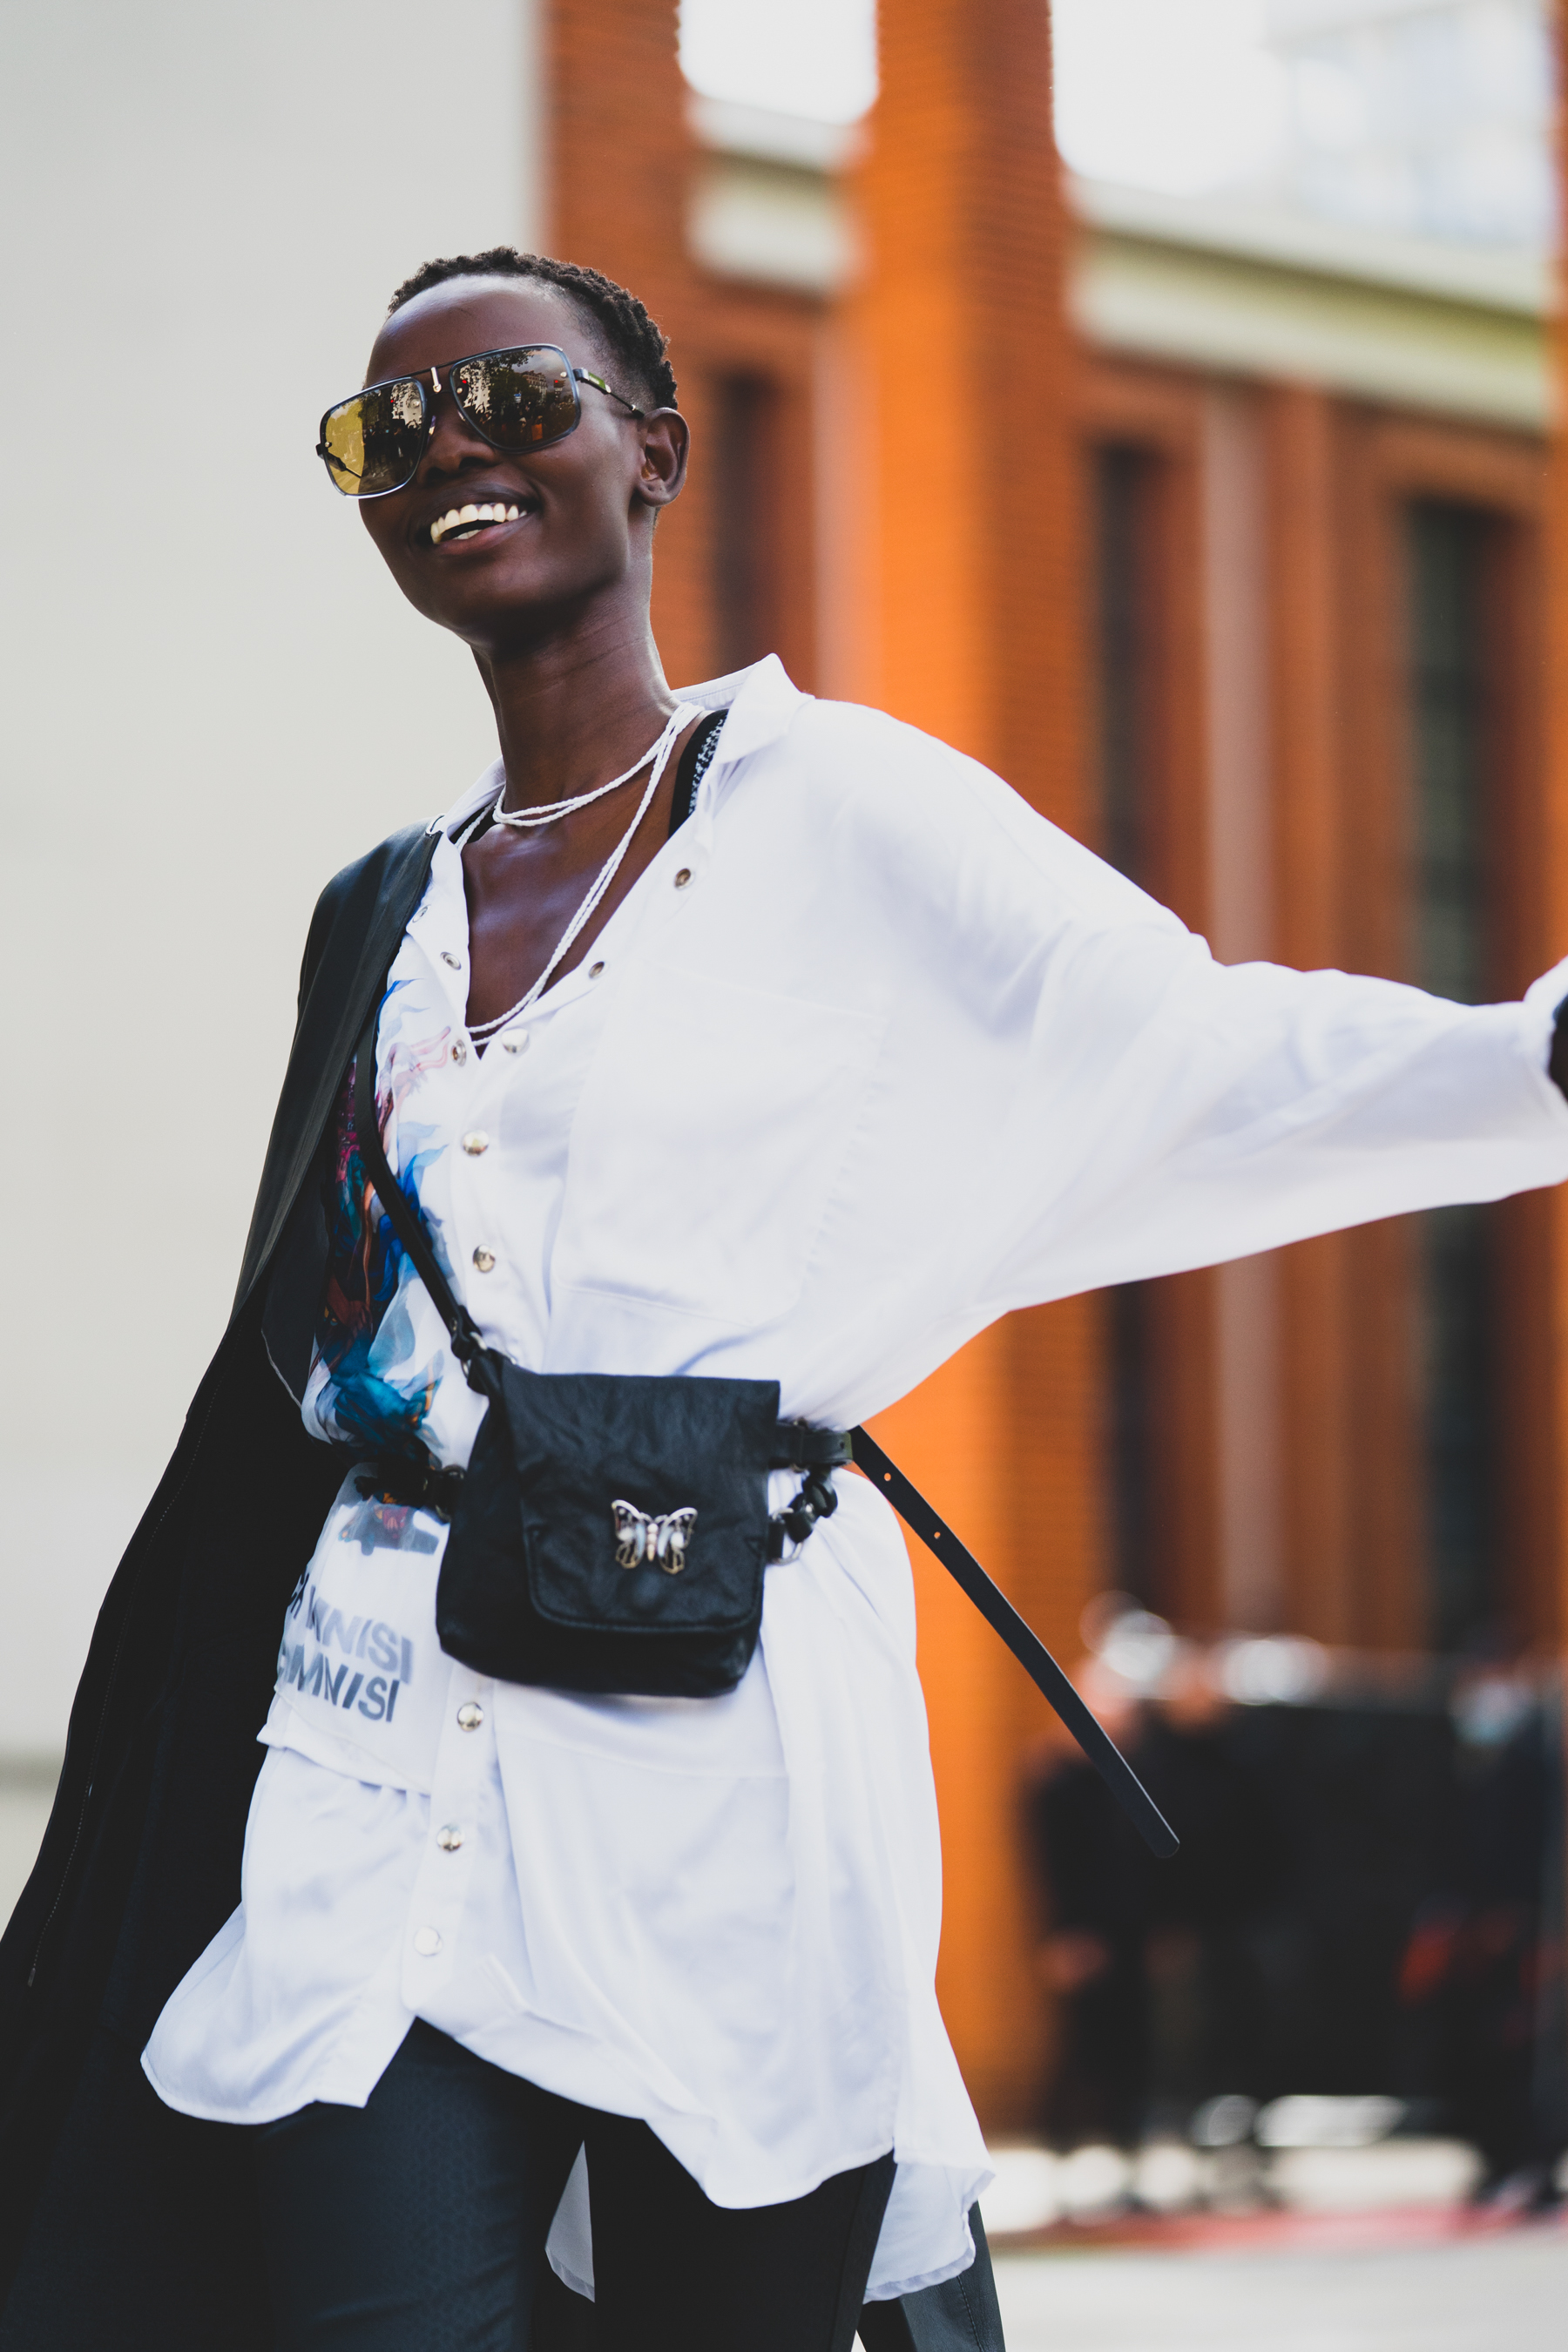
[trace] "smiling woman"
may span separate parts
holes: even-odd
[[[622,786],[647,766],[646,747],[674,710],[647,625],[654,520],[684,483],[689,440],[662,337],[639,301],[596,272],[498,248],[466,260],[432,262],[400,287],[371,355],[367,390],[327,412],[321,451],[336,487],[361,500],[365,526],[412,605],[472,646],[496,709],[505,788],[491,815],[569,801],[573,821],[519,840],[515,828],[491,824],[466,850],[471,930],[470,1022],[481,1030],[538,980],[592,882],[605,886],[552,972],[574,970],[668,833],[679,751],[700,713],[693,708],[670,744],[634,838],[610,805],[589,816],[587,789],[610,768]],[[577,621],[567,655],[561,626],[563,611]]]
[[[883,1493],[847,1471],[847,1434],[1009,1308],[1273,1246],[1341,1223],[1560,1181],[1568,1171],[1568,1109],[1549,1072],[1562,968],[1517,1004],[1475,1008],[1347,975],[1215,966],[1203,942],[969,760],[879,713],[798,694],[776,660],[672,693],[648,622],[656,522],[683,486],[691,452],[662,337],[636,299],[590,269],[500,249],[429,265],[397,291],[358,391],[327,408],[320,452],[409,604],[469,646],[496,722],[498,758],[327,885],[306,940],[297,1031],[228,1329],[99,1620],[50,1832],[4,1945],[5,2351],[158,2352],[540,2352],[554,2277],[594,2295],[600,2352],[842,2352],[973,2341],[987,2274],[974,2212],[987,2159],[935,2002],[941,1864],[906,1552]]]

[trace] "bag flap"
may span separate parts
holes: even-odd
[[[739,1629],[756,1620],[768,1547],[768,1468],[780,1407],[778,1383],[729,1379],[534,1374],[508,1361],[503,1370],[504,1406],[520,1501],[530,1597],[538,1614],[561,1626],[674,1635]]]

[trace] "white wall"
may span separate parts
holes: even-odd
[[[0,679],[5,1134],[0,1158],[0,1754],[57,1750],[96,1607],[224,1322],[289,1034],[300,949],[314,893],[335,867],[392,827],[443,806],[490,755],[487,706],[466,655],[405,610],[312,453],[319,412],[355,383],[392,285],[430,255],[541,236],[537,83],[530,0],[270,0],[262,7],[224,0],[16,0],[0,20],[6,444],[0,469]]]

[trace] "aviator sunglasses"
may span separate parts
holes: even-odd
[[[577,383],[592,385],[641,420],[647,414],[596,374],[574,365],[559,347],[539,344],[481,352],[447,363],[445,381],[458,411],[473,430],[500,450],[535,450],[563,440],[577,427],[582,413]],[[435,368],[372,384],[330,408],[321,419],[317,450],[339,492],[356,499],[381,497],[411,483],[437,426],[437,401],[443,387],[439,369]]]

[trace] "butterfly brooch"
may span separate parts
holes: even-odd
[[[612,1502],[616,1565],[627,1570],[644,1565],[658,1566],[669,1574],[678,1574],[686,1563],[687,1552],[698,1514],[695,1507],[687,1507],[664,1515],[646,1514],[622,1498]]]

